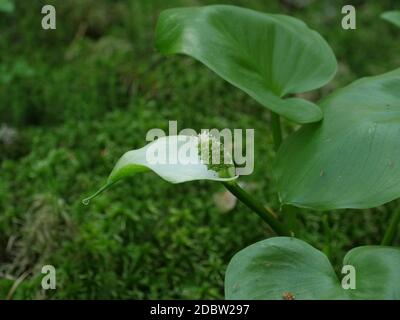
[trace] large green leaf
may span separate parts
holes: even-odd
[[[341,280],[337,277],[328,259],[323,253],[304,242],[295,238],[283,237],[277,237],[258,242],[238,252],[229,263],[225,278],[225,295],[227,299],[296,299],[300,300],[309,299],[316,300],[331,299],[400,299],[400,249],[389,247],[369,246],[354,248],[344,258],[343,265],[349,265],[355,268],[355,289],[344,289],[341,284]]]
[[[180,53],[188,55],[200,61],[224,79],[244,91],[264,106],[289,119],[299,123],[306,123],[318,121],[323,117],[318,106],[306,100],[297,98],[283,99],[286,94],[303,92],[317,88],[325,84],[334,76],[337,66],[334,54],[323,38],[316,32],[308,28],[303,22],[288,16],[273,14],[267,14],[233,6],[221,5],[203,7],[170,9],[161,13],[157,26],[156,39],[157,48],[164,54],[173,54]]]
[[[282,203],[322,210],[342,208],[368,208],[380,205],[400,197],[400,69],[379,76],[361,79],[342,89],[336,91],[320,103],[325,119],[319,123],[304,126],[285,141],[278,154],[274,172],[278,183],[278,189]]]
[[[183,136],[185,135],[161,137],[145,146],[139,149],[126,152],[118,161],[107,180],[106,184],[90,197],[84,200],[84,204],[88,204],[91,199],[118,181],[125,178],[133,176],[138,173],[152,171],[168,182],[175,183],[179,183],[196,180],[230,181],[236,178],[233,162],[230,155],[224,147],[217,139],[207,135],[203,134],[198,136]]]
[[[381,16],[384,20],[388,21],[400,28],[400,11],[386,11],[388,12],[384,12]]]

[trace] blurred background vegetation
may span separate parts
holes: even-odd
[[[227,206],[228,196],[218,184],[207,182],[192,182],[179,185],[168,184],[152,174],[140,175],[116,186],[85,207],[80,201],[100,186],[122,152],[145,145],[145,132],[154,127],[168,129],[168,120],[177,120],[180,128],[256,128],[255,173],[242,179],[243,185],[279,214],[279,207],[271,178],[272,146],[268,111],[192,59],[183,57],[163,57],[155,51],[153,37],[159,11],[169,7],[220,3],[233,4],[267,12],[288,14],[301,19],[320,32],[334,50],[339,63],[339,70],[334,80],[322,89],[305,94],[306,98],[316,101],[336,87],[343,86],[360,77],[382,73],[400,67],[400,31],[378,17],[383,11],[398,8],[398,1],[264,0],[113,0],[71,0],[47,1],[0,0],[0,298],[26,299],[65,298],[199,299],[223,298],[223,278],[227,264],[234,253],[251,243],[273,235],[243,204]],[[318,248],[331,252],[332,259],[338,266],[345,252],[353,246],[379,243],[389,214],[396,202],[379,208],[350,213],[348,209],[324,214],[300,209],[300,236]],[[41,266],[53,264],[57,271],[57,289],[45,292],[41,288]],[[41,7],[52,3],[57,9],[57,30],[41,29]],[[353,4],[357,10],[357,30],[343,30],[341,9],[344,4]],[[286,134],[295,129],[292,124],[284,122]]]

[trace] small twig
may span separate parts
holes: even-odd
[[[6,297],[7,300],[11,300],[15,292],[18,287],[25,279],[30,273],[30,271],[26,271],[22,274],[21,274],[13,284],[8,293]]]

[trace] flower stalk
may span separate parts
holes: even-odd
[[[287,227],[281,223],[260,203],[253,197],[238,185],[237,181],[229,181],[227,182],[223,182],[224,186],[243,203],[254,212],[262,219],[266,222],[275,233],[280,236],[291,236],[292,234],[289,229],[285,228]]]

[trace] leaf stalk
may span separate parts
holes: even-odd
[[[274,146],[275,151],[277,151],[279,148],[282,142],[282,132],[280,116],[276,113],[271,111],[271,123],[273,136]]]
[[[260,203],[253,197],[238,185],[237,181],[228,181],[226,182],[222,182],[227,189],[234,195],[243,203],[254,212],[262,219],[266,222],[275,233],[280,236],[290,236],[293,234],[281,223]]]
[[[386,246],[391,246],[393,243],[397,233],[400,220],[400,206],[392,215],[389,224],[388,228],[387,228],[381,243],[381,245]]]

